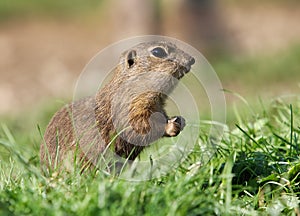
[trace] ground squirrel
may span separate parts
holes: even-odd
[[[118,64],[113,71],[113,78],[93,96],[79,100],[65,106],[55,114],[46,129],[40,151],[41,163],[49,167],[53,168],[65,160],[71,160],[65,156],[78,152],[78,158],[82,159],[90,164],[98,160],[101,153],[109,146],[116,155],[133,160],[139,155],[142,150],[152,142],[164,136],[174,137],[178,135],[185,125],[185,121],[183,117],[178,116],[170,118],[167,115],[164,106],[167,96],[174,88],[179,80],[190,70],[192,65],[195,63],[195,59],[180,49],[175,44],[164,41],[154,41],[141,43],[122,53]]]

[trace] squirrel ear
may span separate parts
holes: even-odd
[[[131,50],[127,55],[127,60],[128,68],[132,67],[135,62],[136,55],[136,51],[135,50]]]

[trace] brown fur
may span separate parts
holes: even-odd
[[[111,142],[112,138],[119,133],[119,135],[114,141],[113,149],[114,153],[121,157],[133,160],[139,155],[142,150],[152,142],[163,136],[177,136],[185,125],[183,117],[177,117],[169,118],[164,110],[164,106],[167,96],[176,85],[176,81],[189,71],[191,66],[194,62],[193,58],[179,49],[173,44],[166,42],[149,42],[140,44],[123,53],[118,64],[114,70],[114,75],[111,81],[106,85],[94,96],[77,101],[64,107],[54,115],[47,128],[44,137],[44,141],[41,145],[41,162],[52,168],[64,161],[71,162],[77,152],[79,158],[88,163],[97,161],[102,153]],[[166,52],[167,56],[160,57],[155,56],[152,52],[157,47],[163,48]],[[72,159],[65,158],[70,153]]]

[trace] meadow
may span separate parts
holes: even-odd
[[[7,215],[156,215],[299,215],[299,177],[300,165],[299,161],[300,109],[300,101],[297,96],[272,99],[268,101],[261,101],[254,105],[246,99],[234,92],[241,102],[236,108],[228,107],[228,124],[221,140],[216,147],[216,152],[207,163],[202,164],[200,145],[196,144],[193,150],[181,165],[164,176],[146,181],[129,181],[120,179],[115,176],[110,176],[100,171],[82,174],[77,170],[71,173],[58,174],[54,172],[47,176],[41,173],[39,162],[39,146],[43,131],[51,116],[60,105],[52,106],[43,106],[36,112],[32,111],[9,117],[2,117],[0,133],[0,191],[0,215]],[[277,62],[277,69],[278,73],[274,73],[275,65],[267,63],[273,58],[269,57],[256,59],[251,58],[241,63],[226,60],[215,63],[215,69],[226,74],[230,71],[245,71],[244,76],[239,77],[239,82],[247,82],[247,74],[255,70],[265,76],[272,71],[274,80],[285,78],[280,71],[280,64],[282,70],[288,68],[296,75],[297,63],[292,56],[300,50],[293,47],[288,51],[288,55]],[[198,143],[213,143],[215,137],[211,137],[207,131],[209,126],[202,124]],[[228,76],[220,74],[221,80]]]
[[[53,99],[20,112],[0,116],[0,215],[200,215],[300,215],[299,201],[300,193],[300,162],[299,158],[300,130],[299,66],[300,46],[296,43],[283,50],[277,52],[246,57],[226,55],[208,59],[218,75],[223,85],[227,99],[227,120],[223,137],[213,137],[208,133],[210,125],[200,124],[200,134],[194,148],[180,166],[169,171],[166,175],[146,181],[127,181],[100,171],[82,173],[76,169],[72,172],[59,174],[54,171],[47,175],[41,172],[39,150],[44,130],[54,112],[71,99],[67,98],[63,102]],[[0,1],[0,20],[3,24],[8,20],[36,19],[41,16],[71,19],[98,7],[100,1],[89,1],[89,4],[83,4],[78,1],[51,1],[23,0],[9,4],[5,1]],[[202,164],[202,153],[200,144],[214,145],[217,138],[222,140],[215,146],[215,152],[207,162]],[[297,1],[290,0],[291,5]]]

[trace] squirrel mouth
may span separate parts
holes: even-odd
[[[190,57],[188,64],[186,66],[187,72],[186,73],[190,71],[191,67],[195,62],[195,59],[192,57]]]
[[[185,65],[180,66],[180,68],[178,72],[178,79],[180,79],[191,70],[191,66],[195,63],[195,60],[192,56],[191,58],[187,64]]]

